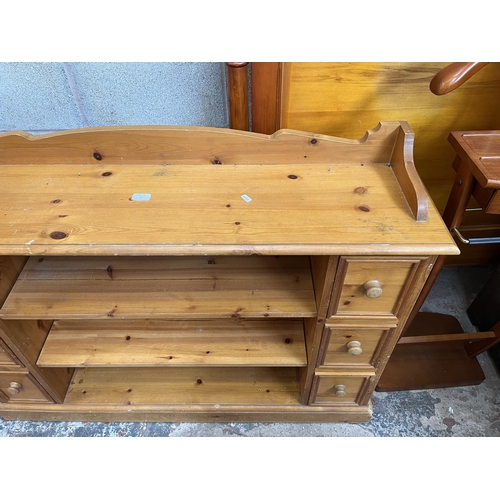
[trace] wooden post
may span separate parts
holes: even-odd
[[[278,62],[254,62],[252,65],[252,131],[270,135],[281,128],[281,107],[283,68],[284,63]]]
[[[228,71],[229,104],[230,128],[240,130],[249,131],[249,115],[248,92],[248,62],[227,62]]]

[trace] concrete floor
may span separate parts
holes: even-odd
[[[375,393],[372,399],[374,415],[368,424],[308,424],[258,423],[83,423],[79,422],[65,423],[14,421],[0,421],[0,437],[75,436],[85,437],[116,436],[144,437],[149,436],[179,437],[186,436],[244,436],[248,437],[343,436],[373,437],[378,436],[500,436],[500,376],[488,355],[484,353],[478,357],[487,379],[478,386],[444,389],[387,393]],[[474,331],[465,311],[494,269],[493,265],[468,267],[445,267],[441,273],[422,310],[452,314],[459,319],[465,331]]]

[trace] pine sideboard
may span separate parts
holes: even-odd
[[[371,396],[437,256],[459,253],[413,166],[413,133],[406,122],[383,122],[358,141],[284,129],[270,135],[231,130],[196,127],[110,127],[76,130],[35,137],[20,131],[0,135],[0,415],[6,419],[108,421],[297,421],[364,422],[372,417]]]

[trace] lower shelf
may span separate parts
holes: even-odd
[[[299,393],[297,370],[293,368],[211,368],[134,368],[130,369],[110,368],[88,368],[76,370],[74,377],[66,398],[65,403],[72,404],[109,404],[113,405],[176,404],[207,404],[211,405],[232,404],[261,405],[288,405],[298,402]]]
[[[372,414],[371,405],[362,406],[312,407],[299,404],[298,369],[292,368],[204,368],[136,368],[130,369],[83,368],[77,369],[64,403],[51,405],[8,403],[0,405],[0,413],[4,419],[18,419],[68,421],[182,421],[329,422],[368,422]]]

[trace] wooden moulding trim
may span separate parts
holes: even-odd
[[[421,180],[417,173],[413,160],[414,134],[409,125],[405,122],[400,122],[400,127],[390,162],[396,177],[405,196],[410,208],[417,222],[427,222],[428,212],[429,197]]]
[[[21,130],[0,134],[0,165],[44,165],[71,164],[99,166],[122,165],[192,165],[229,164],[332,163],[332,158],[337,158],[336,163],[342,162],[389,163],[401,121],[380,122],[377,127],[367,132],[362,139],[349,139],[288,129],[282,129],[271,135],[267,135],[239,130],[204,127],[152,126],[100,127],[58,132],[41,136],[33,136]],[[408,143],[407,160],[411,162],[411,147]]]
[[[393,315],[388,315],[378,316],[374,315],[368,316],[340,315],[336,315],[328,318],[324,327],[334,330],[350,329],[354,328],[373,329],[379,330],[380,329],[391,329],[397,327],[399,323],[397,316]]]
[[[28,420],[56,420],[111,421],[207,421],[265,421],[269,419],[277,422],[298,421],[339,422],[368,421],[372,415],[372,407],[370,403],[364,406],[351,405],[325,406],[287,405],[266,405],[261,407],[248,405],[220,405],[218,409],[211,405],[90,405],[69,404],[59,405],[48,408],[47,403],[31,403],[25,404],[12,402],[0,406],[0,414],[7,420],[21,419]]]
[[[249,107],[248,84],[248,62],[227,62],[228,72],[229,106],[229,111],[230,129],[249,131]]]
[[[382,256],[392,255],[405,256],[424,256],[436,254],[443,255],[456,255],[460,253],[458,247],[448,244],[421,244],[417,246],[410,244],[400,244],[389,245],[381,244],[346,244],[332,245],[318,244],[289,246],[285,245],[255,245],[250,247],[246,245],[141,245],[83,244],[68,245],[64,244],[30,245],[0,245],[0,255],[35,255],[58,256],[68,255],[73,256],[127,256],[134,255],[143,257],[152,256],[163,256],[174,255],[178,256],[199,255],[334,255],[340,254]]]

